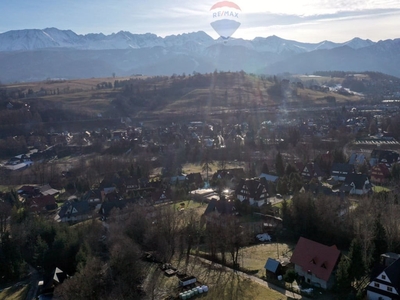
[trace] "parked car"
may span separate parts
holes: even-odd
[[[267,242],[271,242],[272,238],[271,237],[268,233],[264,233],[256,235],[256,237],[259,241],[264,242],[269,241]]]

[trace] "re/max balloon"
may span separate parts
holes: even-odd
[[[212,21],[210,24],[213,28],[222,38],[227,39],[232,36],[235,32],[240,26],[241,24],[239,20],[241,11],[240,7],[236,4],[232,2],[228,1],[222,1],[213,5],[210,10],[212,15]]]

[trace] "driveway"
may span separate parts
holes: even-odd
[[[30,285],[30,288],[27,294],[26,299],[27,300],[31,300],[36,299],[37,294],[38,290],[38,284],[41,279],[41,277],[37,270],[33,268],[33,267],[29,265],[29,269],[30,277],[29,281]]]

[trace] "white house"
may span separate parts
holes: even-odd
[[[295,270],[298,275],[303,278],[306,283],[325,289],[329,289],[333,287],[335,280],[336,267],[341,254],[335,245],[331,246],[327,246],[305,238],[301,237],[300,238],[295,248],[292,256],[290,260],[295,266]]]
[[[240,180],[236,190],[236,198],[242,202],[246,200],[249,201],[250,206],[251,205],[261,206],[267,202],[268,192],[267,184],[266,180],[261,180],[257,178],[251,179],[244,179]]]
[[[400,257],[394,262],[387,267],[372,280],[371,281],[367,288],[367,300],[387,300],[400,299]]]

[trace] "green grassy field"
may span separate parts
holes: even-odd
[[[265,276],[265,271],[264,267],[266,262],[268,258],[278,259],[282,259],[284,257],[290,258],[292,249],[293,246],[285,243],[265,243],[267,244],[262,244],[244,248],[241,251],[241,255],[243,258],[239,260],[241,267],[252,271],[259,270],[255,275],[259,277]]]
[[[273,207],[276,207],[280,209],[282,208],[282,202],[277,202],[279,203],[273,204]],[[293,200],[289,199],[285,201],[287,202],[286,203],[289,205],[290,205],[292,201]]]
[[[266,242],[268,243],[261,244],[245,247],[240,249],[238,260],[240,266],[243,270],[250,271],[254,275],[261,278],[265,275],[265,271],[264,267],[267,260],[269,258],[277,259],[290,258],[295,245],[291,245],[284,243]],[[201,256],[206,254],[204,247],[199,247],[199,252]],[[229,253],[226,253],[226,260],[228,264],[232,263]]]
[[[176,203],[172,204],[174,209],[178,210],[182,208],[187,209],[196,209],[196,210],[200,208],[205,208],[205,206],[198,202],[196,202],[192,200],[186,200],[184,201],[180,201]]]
[[[388,192],[392,191],[390,189],[382,186],[373,186],[372,189],[374,193]]]
[[[236,273],[209,265],[196,258],[191,257],[187,262],[185,260],[172,262],[174,266],[183,271],[187,274],[195,276],[200,283],[209,286],[209,292],[196,296],[196,299],[214,300],[249,299],[272,299],[270,300],[286,299],[286,296],[252,281],[244,278]],[[181,290],[178,289],[179,280],[176,276],[166,277],[154,264],[149,266],[146,271],[149,275],[145,283],[148,295],[154,299],[163,299],[168,296],[177,296]]]
[[[29,290],[30,285],[25,285],[17,287],[12,287],[5,289],[0,292],[0,300],[25,300],[27,294]]]
[[[151,106],[138,107],[138,104],[132,105],[128,99],[123,97],[126,105],[124,113],[129,113],[131,117],[138,116],[139,112],[142,116],[166,116],[170,114],[191,114],[201,111],[206,113],[214,111],[264,106],[277,106],[281,100],[278,96],[269,96],[270,88],[275,84],[267,80],[263,80],[256,76],[233,73],[225,73],[225,75],[209,75],[210,86],[205,86],[204,83],[194,84],[188,77],[171,80],[163,77],[151,83],[151,88],[155,87],[153,95],[150,91],[148,95],[150,99],[154,96],[171,86],[177,80],[182,82],[176,97],[172,95],[164,98],[162,102],[158,100]],[[122,81],[130,78],[109,78],[104,78],[58,81],[48,81],[8,85],[7,88],[17,88],[26,92],[29,88],[36,92],[44,89],[50,94],[43,96],[37,96],[31,98],[39,112],[48,108],[61,109],[68,112],[94,117],[99,113],[113,117],[119,116],[121,113],[111,101],[121,96],[122,88],[97,89],[97,85],[103,82],[112,83],[116,80]],[[292,96],[292,86],[287,91],[287,103],[300,102],[306,99],[317,104],[326,104],[326,100],[320,100],[327,96],[335,96],[337,103],[360,101],[360,96],[345,96],[332,92],[324,93],[307,89],[296,89],[297,96]],[[49,95],[58,90],[60,90],[60,94]],[[149,88],[144,82],[144,89]]]
[[[53,105],[56,103],[63,110],[89,114],[90,115],[96,115],[110,109],[112,99],[116,96],[117,92],[110,90],[87,90],[89,91],[84,91],[72,93],[56,95],[45,96],[40,100],[40,104],[44,106],[47,105]]]
[[[22,186],[20,185],[16,185],[10,186],[4,185],[0,185],[0,192],[8,192],[12,190],[12,189],[16,190]]]
[[[343,103],[348,101],[355,102],[360,101],[362,98],[359,96],[353,95],[355,96],[346,96],[336,93],[331,92],[325,93],[323,92],[306,89],[298,89],[297,92],[298,96],[303,99],[308,98],[313,101],[316,105],[326,104],[326,101],[321,99],[328,96],[332,96],[336,98],[336,103]]]
[[[197,173],[201,173],[204,181],[205,179],[206,172],[202,172],[202,165],[200,164],[186,163],[188,164],[184,164],[182,169],[184,174]],[[245,162],[228,162],[225,167],[226,169],[237,168],[245,168]],[[214,163],[210,164],[212,170],[210,175],[210,173],[209,172],[209,177],[211,177],[213,173],[217,171],[219,169],[218,162],[214,160]]]

